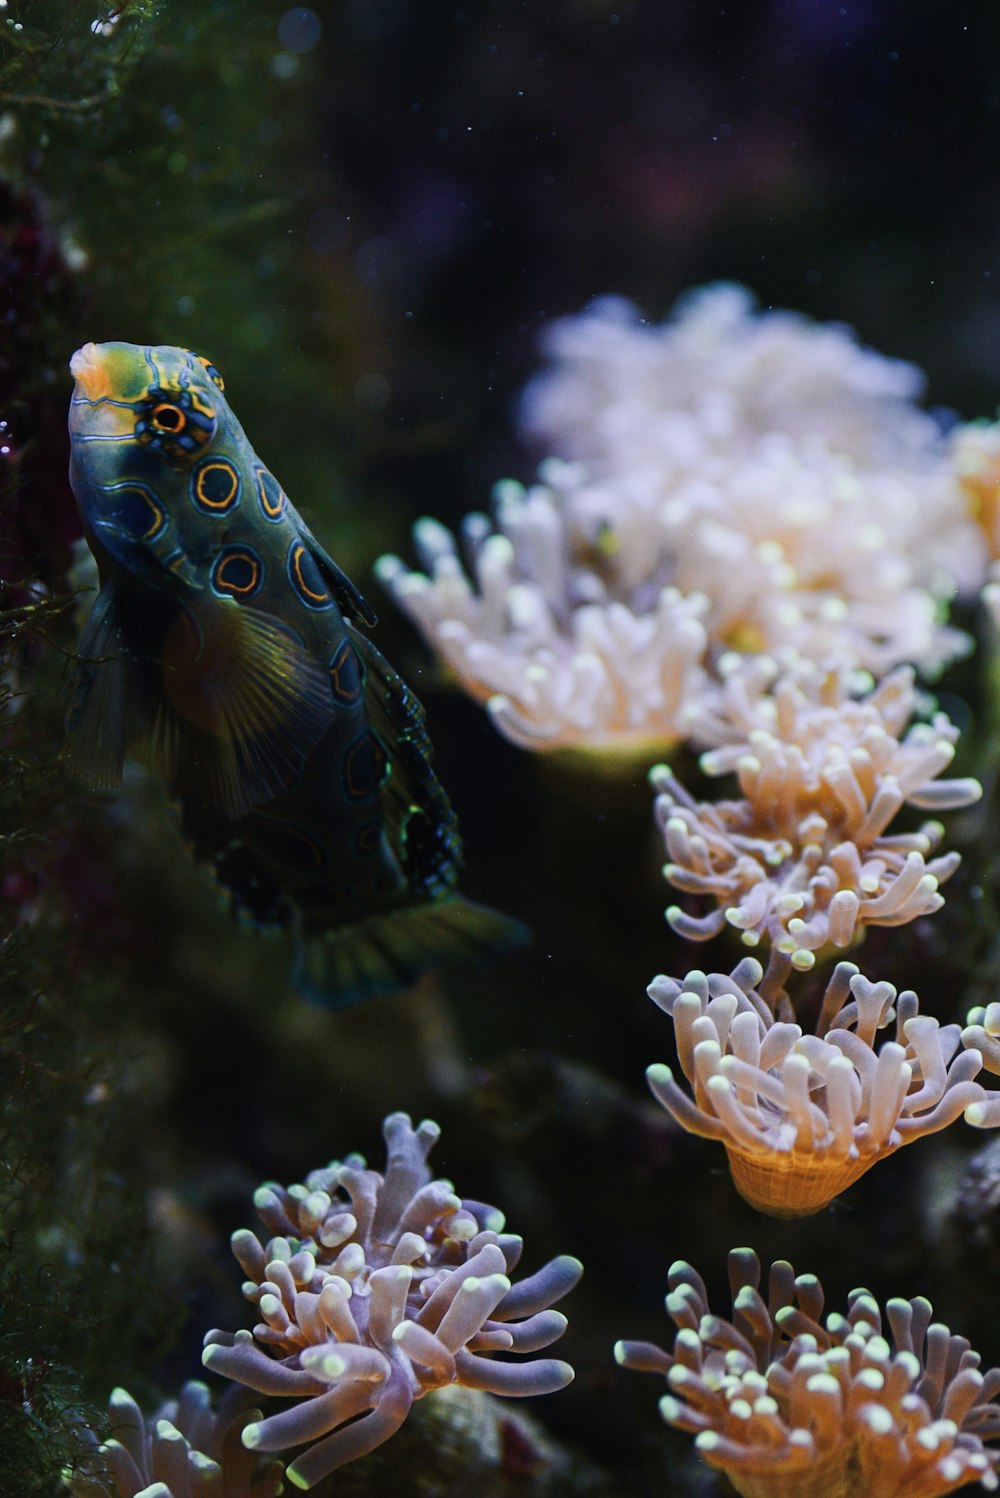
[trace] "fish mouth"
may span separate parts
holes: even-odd
[[[69,365],[70,371],[76,382],[78,389],[86,400],[95,402],[108,397],[112,392],[108,373],[101,346],[93,342],[87,342],[72,355]]]
[[[134,435],[135,414],[132,402],[121,398],[120,361],[115,359],[116,346],[87,342],[72,355],[69,367],[76,384],[69,408],[69,429],[72,438],[86,440],[121,440]]]

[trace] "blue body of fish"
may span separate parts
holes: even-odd
[[[86,344],[70,361],[76,384],[70,407],[71,481],[102,584],[82,637],[68,722],[71,760],[96,786],[116,786],[129,756],[162,773],[181,802],[185,830],[198,856],[213,865],[236,910],[263,926],[288,926],[298,942],[293,980],[305,994],[338,1006],[404,985],[438,962],[515,944],[524,937],[519,925],[453,894],[462,852],[453,810],[432,769],[423,712],[415,697],[359,628],[376,622],[367,602],[318,542],[253,450],[224,397],[221,376],[207,360],[179,347]]]

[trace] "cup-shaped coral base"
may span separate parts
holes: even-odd
[[[816,1459],[805,1466],[786,1471],[774,1470],[756,1472],[718,1464],[742,1498],[862,1498],[876,1498],[878,1490],[859,1480],[859,1473],[850,1448],[845,1444],[836,1450]]]
[[[755,1209],[774,1217],[791,1218],[811,1215],[819,1211],[856,1181],[874,1164],[893,1151],[888,1149],[863,1157],[855,1155],[844,1157],[803,1150],[779,1151],[741,1151],[727,1144],[726,1149],[733,1183],[740,1194]]]

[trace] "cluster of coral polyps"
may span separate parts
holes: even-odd
[[[242,1444],[241,1433],[261,1415],[245,1389],[230,1387],[214,1411],[208,1386],[194,1379],[183,1386],[178,1399],[165,1404],[150,1418],[144,1418],[138,1405],[124,1389],[113,1390],[108,1409],[110,1436],[101,1442],[88,1433],[91,1452],[64,1474],[64,1482],[75,1498],[276,1498],[283,1490],[284,1465],[279,1460],[259,1456]]]
[[[286,1471],[297,1487],[309,1488],[335,1469],[377,1447],[399,1428],[416,1398],[452,1383],[501,1395],[537,1395],[563,1388],[574,1376],[569,1364],[552,1358],[510,1362],[502,1355],[532,1353],[553,1343],[565,1329],[565,1316],[549,1307],[572,1288],[583,1270],[578,1260],[562,1255],[516,1285],[509,1278],[521,1255],[522,1239],[503,1232],[503,1218],[496,1209],[457,1197],[449,1181],[432,1180],[425,1159],[440,1130],[427,1120],[414,1130],[406,1114],[390,1114],[383,1126],[389,1157],[384,1175],[366,1168],[363,1158],[354,1155],[308,1176],[304,1186],[263,1186],[254,1197],[258,1213],[272,1237],[264,1243],[247,1230],[234,1234],[233,1249],[247,1277],[243,1290],[261,1318],[251,1331],[208,1333],[203,1357],[206,1366],[263,1394],[299,1401],[244,1428],[243,1445],[264,1452],[310,1444]]]
[[[734,1184],[751,1206],[774,1216],[793,1217],[815,1213],[879,1161],[902,1146],[946,1127],[962,1115],[982,1127],[995,1115],[998,1099],[975,1081],[984,1063],[973,1033],[920,1014],[917,996],[911,991],[898,994],[889,982],[870,982],[852,963],[838,963],[826,988],[814,1033],[806,1034],[798,1023],[775,1013],[776,995],[767,989],[759,962],[747,957],[729,975],[694,971],[680,981],[660,976],[649,987],[650,998],[672,1019],[679,1062],[691,1093],[680,1087],[668,1065],[654,1064],[646,1073],[655,1098],[690,1132],[724,1143]],[[777,1013],[790,1014],[786,995]]]
[[[525,394],[524,425],[550,452],[531,487],[505,480],[495,490],[493,515],[473,514],[463,523],[460,543],[436,521],[424,519],[414,529],[417,569],[390,555],[379,563],[379,578],[465,688],[488,706],[499,731],[531,750],[574,746],[597,749],[687,737],[688,714],[699,707],[725,651],[751,654],[791,649],[817,660],[833,659],[882,674],[903,661],[936,670],[965,646],[942,617],[954,592],[970,595],[983,584],[989,548],[972,510],[981,504],[969,488],[973,456],[914,403],[923,379],[915,368],[862,349],[847,331],[784,313],[757,313],[747,292],[715,285],[685,299],[662,327],[649,327],[627,304],[610,299],[553,326],[545,340],[553,362]]]
[[[609,591],[596,572],[576,557],[555,489],[540,485],[527,490],[508,482],[496,490],[496,531],[483,516],[469,516],[462,537],[475,585],[466,576],[452,534],[434,520],[422,519],[414,529],[414,543],[423,571],[408,571],[396,556],[380,558],[377,574],[469,693],[486,704],[496,727],[513,741],[530,750],[577,747],[608,751],[683,738],[686,713],[705,688],[708,638],[703,620],[708,601],[700,594],[685,595],[665,581],[637,596]]]
[[[890,1300],[886,1306],[887,1336],[879,1306],[866,1289],[852,1291],[845,1316],[834,1312],[821,1322],[825,1296],[815,1275],[797,1276],[786,1261],[772,1264],[766,1301],[760,1290],[760,1263],[751,1249],[736,1249],[728,1257],[733,1312],[730,1321],[711,1313],[703,1280],[691,1266],[681,1261],[670,1267],[666,1308],[678,1328],[672,1353],[646,1342],[620,1341],[614,1353],[622,1366],[664,1374],[669,1390],[659,1404],[665,1422],[696,1434],[696,1448],[707,1463],[724,1472],[742,1498],[936,1498],[975,1479],[995,1490],[997,1454],[983,1444],[1000,1436],[1000,1368],[979,1373],[980,1358],[967,1341],[932,1320],[932,1306],[924,1298]]]
[[[718,283],[690,291],[661,325],[650,324],[623,298],[602,297],[582,313],[550,323],[542,341],[551,363],[530,384],[524,398],[522,424],[527,436],[586,471],[605,493],[592,518],[625,531],[636,510],[646,537],[645,556],[663,523],[682,566],[702,554],[725,560],[717,529],[780,551],[800,579],[776,577],[782,599],[810,594],[855,601],[881,613],[873,644],[893,638],[900,599],[913,583],[938,599],[977,588],[986,552],[978,505],[970,503],[969,478],[985,466],[972,453],[997,451],[987,423],[945,431],[937,419],[917,405],[925,383],[920,369],[861,347],[849,330],[785,311],[758,312],[746,288]],[[728,578],[717,568],[708,595],[725,597]],[[915,659],[912,636],[900,659]],[[625,515],[606,513],[616,498]]]
[[[952,761],[958,732],[942,712],[907,728],[916,700],[912,670],[900,667],[859,697],[857,674],[798,660],[783,667],[769,658],[734,663],[712,707],[697,714],[693,729],[700,741],[716,745],[700,761],[709,775],[735,770],[741,798],[697,803],[665,764],[651,771],[656,814],[668,855],[664,876],[681,891],[712,899],[715,908],[700,917],[670,906],[667,918],[681,936],[702,941],[734,926],[748,946],[767,939],[798,968],[812,967],[821,948],[847,948],[866,924],[900,925],[941,907],[940,886],[959,865],[957,853],[931,856],[944,834],[940,822],[928,821],[913,832],[889,832],[889,824],[904,806],[936,811],[970,805],[983,794],[975,779],[937,779]]]
[[[522,1239],[504,1231],[503,1215],[493,1207],[457,1196],[450,1182],[431,1179],[426,1156],[441,1132],[430,1120],[413,1127],[406,1113],[394,1113],[382,1124],[389,1155],[384,1175],[369,1169],[357,1154],[312,1173],[298,1186],[263,1185],[254,1204],[271,1237],[265,1242],[246,1229],[233,1234],[233,1251],[247,1277],[242,1289],[260,1318],[252,1330],[206,1334],[204,1364],[234,1382],[214,1414],[206,1386],[192,1381],[149,1421],[123,1389],[110,1399],[111,1437],[102,1442],[85,1432],[91,1452],[63,1477],[74,1498],[276,1498],[284,1478],[303,1490],[387,1440],[403,1423],[415,1399],[451,1385],[506,1396],[535,1396],[563,1388],[574,1376],[569,1364],[549,1357],[510,1362],[505,1355],[535,1353],[561,1337],[567,1318],[550,1306],[576,1285],[583,1268],[577,1259],[561,1255],[516,1284],[510,1277],[521,1255]],[[299,1402],[272,1415],[253,1408],[252,1392]],[[308,1449],[286,1468],[273,1454],[308,1443]]]

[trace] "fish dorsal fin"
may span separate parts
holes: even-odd
[[[165,776],[180,794],[193,797],[232,821],[290,789],[333,721],[335,708],[328,675],[292,630],[262,611],[226,599],[208,598],[180,611],[164,636],[162,650],[162,694],[148,749],[147,762]]]
[[[365,707],[372,731],[386,749],[391,769],[380,790],[381,808],[389,841],[405,872],[410,887],[419,894],[431,899],[453,887],[462,863],[462,848],[456,815],[432,767],[432,748],[426,728],[424,709],[412,691],[388,663],[368,637],[347,624],[348,636],[364,667],[366,678]]]
[[[96,789],[111,789],[120,785],[125,757],[136,754],[150,727],[155,713],[155,686],[142,656],[128,646],[129,634],[121,618],[123,603],[121,590],[110,581],[99,590],[81,635],[75,664],[69,683],[68,732],[66,758],[72,772]]]
[[[377,623],[377,615],[362,593],[304,525],[301,531],[301,540],[311,555],[328,586],[340,612],[354,622],[371,627]]]

